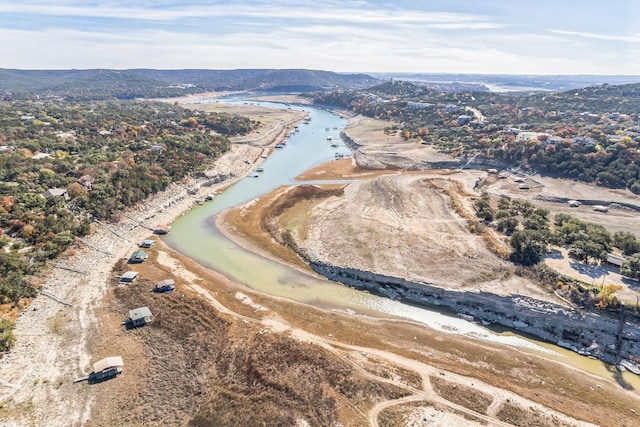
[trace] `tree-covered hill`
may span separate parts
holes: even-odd
[[[403,138],[425,144],[430,144],[447,153],[461,157],[480,156],[544,173],[590,182],[613,188],[625,188],[640,194],[640,84],[602,85],[562,92],[528,93],[460,92],[442,92],[409,82],[391,81],[362,90],[340,91],[313,94],[314,102],[333,105],[364,115],[398,122],[398,127],[387,132],[400,132]]]
[[[90,70],[22,70],[0,69],[0,96],[6,100],[63,98],[69,100],[98,100],[172,97],[212,90],[225,91],[259,90],[266,91],[289,91],[306,92],[311,91],[365,88],[379,81],[365,74],[342,74],[325,71],[296,69],[200,70],[165,70],[143,69],[117,70],[96,69]]]
[[[21,286],[46,262],[66,250],[76,237],[88,234],[92,220],[116,220],[124,208],[136,205],[147,197],[192,174],[201,172],[229,147],[229,136],[247,134],[260,124],[247,118],[220,113],[207,113],[189,110],[167,103],[144,101],[77,102],[51,101],[42,102],[14,101],[0,103],[0,249],[0,304],[16,304],[20,298],[33,292],[29,287]]]

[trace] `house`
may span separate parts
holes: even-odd
[[[620,269],[623,264],[626,260],[623,256],[611,253],[607,253],[607,259],[602,263],[604,264],[615,268]]]
[[[55,188],[51,188],[42,193],[41,192],[41,196],[48,200],[52,198],[58,197],[62,197],[65,201],[69,199],[68,192],[66,189]]]
[[[151,248],[154,244],[155,243],[154,240],[148,239],[146,239],[142,241],[142,242],[139,246],[142,248]]]
[[[173,279],[165,279],[156,283],[154,286],[153,291],[157,293],[160,293],[169,292],[173,291],[175,287],[175,283]]]
[[[141,263],[145,261],[148,257],[148,254],[145,252],[140,250],[138,251],[134,251],[128,261],[128,263]]]
[[[87,174],[78,178],[77,182],[90,191],[92,189],[92,185],[94,182],[94,178]]]
[[[150,322],[152,317],[152,313],[149,308],[145,306],[146,307],[140,307],[129,311],[129,319],[124,323],[129,327],[134,328],[138,327],[143,326]]]
[[[115,377],[122,372],[124,364],[121,356],[111,356],[100,360],[93,364],[93,371],[88,378],[89,383],[98,383]]]
[[[138,272],[132,271],[126,271],[121,277],[121,282],[129,283],[134,281],[137,277],[138,276]]]
[[[468,124],[471,120],[471,117],[467,115],[460,115],[457,119],[457,123],[460,127],[461,126]]]
[[[163,234],[168,234],[168,233],[170,230],[170,226],[166,225],[157,225],[154,230],[154,234],[165,235]]]

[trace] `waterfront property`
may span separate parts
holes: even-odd
[[[168,234],[170,230],[170,226],[162,224],[160,224],[156,226],[154,230],[154,234],[162,235],[167,234]]]
[[[154,240],[149,239],[145,239],[139,246],[142,248],[151,248],[154,244],[155,243]]]
[[[124,364],[121,356],[111,356],[100,360],[93,364],[93,371],[88,378],[89,383],[98,383],[115,377],[119,374],[122,373]]]
[[[173,291],[175,287],[175,283],[173,279],[164,279],[164,280],[157,282],[154,286],[153,291],[157,293],[160,293],[169,292]]]
[[[130,283],[137,279],[138,273],[139,272],[131,271],[127,271],[121,276],[120,281],[124,283]]]
[[[152,317],[152,313],[149,308],[145,306],[146,307],[140,307],[129,311],[129,317],[125,324],[128,328],[134,328],[138,327],[143,326],[150,322]]]
[[[140,263],[144,262],[148,258],[148,254],[145,252],[140,250],[138,251],[134,251],[128,261],[128,263]]]

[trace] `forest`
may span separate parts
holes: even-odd
[[[310,94],[315,103],[341,107],[356,113],[396,122],[387,132],[400,134],[404,139],[433,146],[456,157],[468,157],[477,156],[502,162],[506,166],[520,166],[524,169],[553,176],[570,178],[613,188],[628,189],[640,195],[640,121],[637,113],[640,109],[640,84],[633,84],[616,86],[604,85],[557,93],[515,93],[503,94],[488,92],[440,92],[423,85],[398,81],[389,81],[365,90]]]
[[[229,147],[229,136],[248,134],[261,124],[245,117],[218,113],[203,113],[167,103],[146,101],[75,102],[57,101],[13,101],[0,103],[0,244],[0,303],[11,306],[17,304],[21,298],[33,295],[31,280],[47,262],[66,250],[77,237],[88,235],[93,220],[116,221],[124,208],[133,206],[172,183],[196,173],[200,173]],[[52,197],[45,192],[53,189],[61,190]]]

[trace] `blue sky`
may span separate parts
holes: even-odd
[[[35,69],[102,68],[154,68],[169,69],[192,68],[226,69],[243,68],[307,68],[346,72],[422,72],[498,74],[640,74],[640,0],[437,0],[348,0],[344,1],[236,0],[109,0],[22,0],[0,1],[0,67]]]

